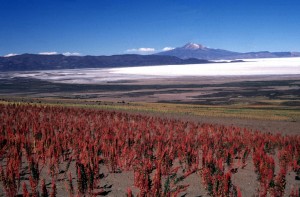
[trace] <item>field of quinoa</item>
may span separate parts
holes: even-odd
[[[282,196],[299,197],[300,183],[300,135],[288,135],[262,132],[231,126],[201,123],[190,121],[128,113],[117,111],[46,105],[14,104],[0,104],[0,196],[130,196],[163,196],[167,197],[184,196],[214,196],[229,197],[252,196]]]

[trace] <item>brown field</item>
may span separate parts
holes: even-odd
[[[3,101],[10,101],[52,104],[73,105],[95,108],[117,110],[124,110],[128,112],[135,112],[147,114],[180,118],[188,120],[221,124],[226,125],[235,125],[252,129],[258,129],[269,132],[280,132],[294,134],[298,134],[300,126],[300,75],[290,75],[288,76],[261,76],[209,77],[190,77],[138,80],[117,81],[111,82],[104,82],[100,84],[75,84],[53,83],[27,78],[0,79],[0,99]]]

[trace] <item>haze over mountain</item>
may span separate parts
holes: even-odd
[[[158,53],[155,55],[163,55],[174,56],[183,59],[193,58],[211,60],[215,60],[226,59],[230,60],[239,59],[243,59],[264,58],[271,58],[292,57],[298,57],[300,56],[300,52],[271,52],[267,51],[251,52],[243,53],[226,50],[221,49],[217,49],[206,47],[200,44],[191,43],[187,43],[186,45],[171,50]]]

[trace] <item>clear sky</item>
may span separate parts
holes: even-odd
[[[129,53],[139,53],[138,48],[143,51],[158,52],[167,47],[176,47],[181,46],[188,42],[195,42],[213,48],[218,48],[241,52],[256,51],[300,51],[300,0],[150,0],[146,1],[142,0],[0,0],[0,55],[44,52],[71,53],[85,55],[105,55]]]

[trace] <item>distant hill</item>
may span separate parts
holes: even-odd
[[[202,60],[193,58],[185,59],[181,59],[177,57],[172,56],[152,55],[123,55],[101,56],[75,56],[53,55],[22,54],[24,55],[19,55],[7,57],[0,57],[0,71],[19,71],[42,70],[65,69],[88,68],[104,68],[119,67],[142,66],[154,65],[189,64],[194,64],[209,63],[209,60]]]
[[[208,48],[199,44],[189,43],[181,47],[179,47],[172,50],[162,52],[152,55],[143,55],[129,54],[123,55],[101,56],[65,56],[61,54],[57,55],[24,54],[6,57],[0,57],[0,72],[9,71],[21,71],[44,70],[65,69],[88,68],[102,68],[123,67],[142,66],[163,65],[194,64],[211,63],[211,60],[217,60],[224,59],[238,61],[240,59],[263,58],[294,57],[300,57],[300,52],[272,52],[266,51],[242,53],[219,49]]]
[[[236,52],[220,49],[215,49],[206,47],[200,44],[190,43],[189,43],[185,45],[171,50],[158,53],[155,55],[165,55],[177,57],[183,59],[193,58],[211,60],[229,59],[227,60],[241,59],[264,58],[271,58],[292,57],[300,57],[300,53],[298,52],[271,52],[267,51],[242,53]]]

